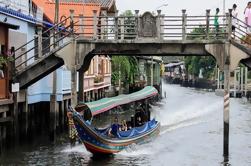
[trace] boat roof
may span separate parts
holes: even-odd
[[[129,94],[124,94],[109,98],[104,98],[100,100],[95,101],[86,103],[82,102],[78,103],[87,105],[90,110],[92,114],[92,116],[105,112],[120,105],[122,105],[127,104],[132,102],[137,101],[151,97],[155,96],[159,93],[158,92],[155,87],[150,86],[146,86],[145,88],[139,91]]]

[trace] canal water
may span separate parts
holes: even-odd
[[[223,98],[215,96],[214,92],[206,92],[198,90],[181,87],[177,85],[163,85],[163,91],[166,91],[167,97],[153,107],[154,113],[151,115],[161,122],[162,125],[160,135],[153,141],[143,145],[135,145],[113,156],[106,158],[95,158],[87,151],[83,145],[78,144],[74,147],[70,147],[66,134],[61,135],[57,140],[55,144],[48,143],[46,140],[38,139],[15,148],[8,151],[0,158],[0,165],[103,165],[111,165],[115,166],[130,165],[142,165],[165,166],[169,165],[174,166],[209,166],[222,165],[223,157],[222,158],[223,140]],[[247,166],[251,165],[251,105],[242,99],[231,99],[230,128],[230,151],[229,164],[236,166]]]

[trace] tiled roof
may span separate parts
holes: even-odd
[[[69,17],[70,15],[70,10],[74,10],[74,14],[75,16],[79,16],[80,14],[86,17],[93,17],[93,10],[97,10],[97,15],[99,15],[101,8],[101,6],[97,4],[88,4],[76,2],[71,2],[67,1],[63,2],[60,1],[59,10],[59,20],[64,17]],[[52,23],[54,22],[55,10],[55,3],[51,0],[33,0],[34,3],[42,9],[46,18]],[[93,28],[86,28],[83,30],[79,30],[76,32],[88,34],[92,34],[93,32]],[[92,25],[94,23],[91,21],[84,21],[83,23],[84,25],[88,24]],[[70,23],[69,19],[66,23],[66,25],[69,25]],[[80,21],[78,20],[73,20],[76,21]],[[74,18],[77,19],[79,18]]]
[[[111,7],[114,2],[114,0],[82,0],[86,3],[96,3],[100,4],[102,8],[107,8]]]
[[[102,8],[108,8],[113,4],[114,0],[60,0],[61,3],[84,3],[82,2],[87,3],[93,3],[101,5]],[[47,0],[50,2],[55,2],[55,0]]]
[[[60,1],[59,10],[59,17],[60,19],[63,15],[64,16],[68,17],[70,14],[69,10],[74,10],[74,15],[79,15],[81,14],[85,16],[93,16],[93,10],[97,10],[98,11],[97,14],[101,13],[100,12],[100,5],[96,4],[89,4],[79,3],[78,0],[75,0],[71,2],[70,3],[69,0],[64,2]],[[55,10],[55,3],[51,0],[33,0],[33,2],[43,10],[44,14],[49,20],[49,21],[54,22]]]

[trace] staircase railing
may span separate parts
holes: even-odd
[[[231,17],[234,19],[236,19],[235,31],[232,32],[232,38],[236,40],[237,41],[238,41],[242,44],[246,44],[251,45],[251,35],[247,33],[246,29],[249,27],[250,29],[251,27],[251,26],[248,25],[243,21],[233,16]]]
[[[67,37],[74,34],[73,27],[74,22],[73,21],[72,17],[67,17],[61,21],[45,31],[35,36],[33,39],[22,45],[13,51],[13,57],[14,59],[12,65],[14,72],[13,70],[13,75],[17,74],[19,71],[24,70],[30,65],[31,65],[37,61],[44,57],[52,51],[60,46],[61,42],[63,45],[63,40]]]

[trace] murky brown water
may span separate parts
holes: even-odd
[[[152,142],[142,145],[133,147],[108,158],[93,158],[91,153],[87,152],[84,146],[79,144],[74,147],[70,147],[65,134],[59,137],[56,144],[52,144],[45,141],[36,141],[29,143],[10,151],[0,158],[0,165],[114,165],[131,165],[182,166],[208,166],[220,165],[223,160],[222,154],[223,140],[222,134],[223,130],[223,99],[214,95],[214,93],[204,92],[172,85],[164,85],[164,89],[167,93],[167,98],[162,101],[159,106],[153,106],[154,112],[153,117],[160,121],[162,126],[160,135]],[[229,164],[236,166],[251,166],[251,105],[246,103],[241,99],[231,99],[230,128],[230,153]]]

